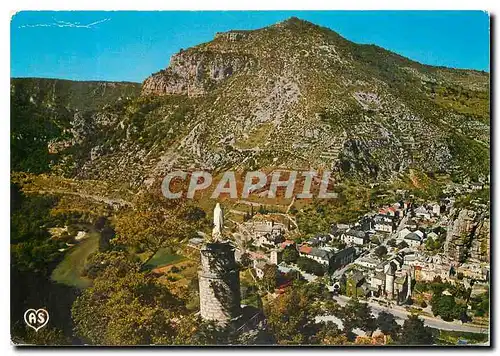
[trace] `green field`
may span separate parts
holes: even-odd
[[[172,264],[185,260],[185,257],[174,253],[168,248],[162,248],[152,257],[144,267],[151,269]]]
[[[85,288],[91,285],[90,279],[82,276],[86,261],[89,255],[98,250],[100,234],[97,232],[91,232],[87,238],[78,244],[70,248],[66,253],[64,258],[54,270],[51,276],[52,280],[62,284],[79,288]]]

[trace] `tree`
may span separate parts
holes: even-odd
[[[398,249],[403,249],[409,247],[409,245],[404,241],[401,242],[397,245]]]
[[[315,321],[316,316],[319,315],[319,310],[315,308],[312,300],[302,293],[300,286],[295,286],[292,288],[288,288],[285,293],[279,296],[265,306],[264,311],[268,321],[268,325],[278,344],[307,344],[314,341],[313,337],[317,333],[319,325]]]
[[[358,328],[364,331],[369,334],[376,330],[377,326],[376,321],[372,314],[371,309],[367,303],[362,303],[355,299],[350,299],[348,303],[342,308],[339,314],[342,320],[344,327],[344,332],[347,334],[351,334],[353,329]]]
[[[250,254],[246,252],[242,254],[240,260],[241,265],[246,268],[250,266],[252,262],[252,260],[250,258]]]
[[[328,290],[325,285],[325,284],[322,283],[312,282],[311,283],[307,283],[303,285],[302,289],[304,294],[309,298],[312,300],[317,300],[322,301],[330,297],[329,294]]]
[[[377,325],[378,327],[384,334],[389,335],[394,339],[396,339],[399,331],[401,327],[397,324],[394,315],[391,314],[383,311],[381,312],[380,312],[377,318]]]
[[[12,341],[17,344],[34,345],[57,346],[72,345],[71,339],[69,337],[65,336],[63,332],[59,329],[47,326],[37,331],[27,327],[24,321],[22,325],[13,325],[12,336]]]
[[[340,309],[341,309],[340,305],[338,304],[336,300],[332,299],[326,299],[323,304],[323,308],[325,315],[336,315],[338,314]]]
[[[266,264],[263,268],[263,276],[261,280],[262,286],[269,292],[273,292],[277,285],[277,282],[279,277],[279,273],[278,269],[276,265]]]
[[[315,336],[315,343],[323,345],[344,345],[348,343],[348,339],[342,332],[337,325],[337,324],[331,321],[329,321],[320,323],[319,330]]]
[[[94,279],[103,274],[108,268],[113,270],[113,273],[118,276],[122,277],[131,272],[138,271],[140,266],[138,259],[133,257],[122,251],[111,251],[106,253],[100,252],[93,253],[89,256],[85,264],[83,275],[92,279]]]
[[[396,247],[397,244],[395,239],[390,239],[387,243],[388,246],[392,247]]]
[[[193,218],[193,216],[199,216],[199,213],[193,213],[193,207],[187,205],[179,199],[169,199],[153,194],[143,194],[136,200],[134,209],[130,209],[122,213],[117,216],[115,225],[117,236],[113,240],[114,246],[121,245],[143,248],[150,253],[149,259],[143,262],[144,266],[161,248],[170,247],[177,247],[181,241],[184,241],[194,234],[196,230],[203,221],[199,221]]]
[[[290,281],[299,281],[303,280],[303,278],[300,272],[294,269],[290,269],[289,271],[285,273],[284,278],[285,280]]]
[[[434,294],[431,303],[432,307],[432,311],[435,316],[441,316],[442,319],[446,321],[451,321],[458,318],[460,310],[455,301],[454,297],[450,295],[440,295]]]
[[[489,291],[485,292],[485,293],[475,296],[471,298],[471,303],[472,309],[474,312],[475,316],[484,316],[489,314],[490,307],[489,298]]]
[[[182,330],[195,330],[197,324],[188,317],[184,302],[172,293],[167,285],[159,283],[153,274],[140,272],[138,263],[125,273],[120,266],[127,265],[128,261],[116,261],[121,258],[116,256],[116,260],[102,271],[98,272],[92,286],[86,289],[82,293],[75,301],[72,308],[72,316],[77,335],[87,342],[98,345],[126,345],[169,344],[174,343],[183,338]],[[193,324],[184,325],[185,321]]]
[[[283,253],[282,258],[285,263],[295,263],[299,257],[299,254],[295,246],[287,246],[283,251]]]
[[[376,248],[374,252],[377,257],[382,258],[388,253],[387,248],[385,246],[381,245]]]
[[[434,344],[434,337],[432,332],[430,328],[425,326],[423,320],[416,315],[410,315],[404,322],[401,332],[400,343],[404,345],[430,345]]]
[[[100,216],[95,220],[94,224],[94,228],[98,231],[101,231],[108,223],[108,219],[104,216]]]
[[[320,276],[324,275],[325,271],[324,266],[319,263],[311,259],[304,257],[299,257],[297,260],[297,266],[302,270],[308,273],[311,273],[315,275]]]

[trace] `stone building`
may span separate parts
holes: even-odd
[[[237,317],[241,314],[240,299],[240,285],[239,270],[235,260],[234,247],[227,242],[216,242],[214,243],[207,243],[201,250],[201,269],[199,273],[200,310],[201,316],[204,320],[213,320],[225,324]]]
[[[205,320],[217,321],[221,324],[227,324],[232,320],[241,315],[241,305],[239,269],[235,259],[235,248],[228,242],[219,241],[223,236],[223,212],[218,203],[214,212],[214,225],[212,241],[202,246],[200,251],[201,261],[201,267],[198,273],[199,278],[200,310],[201,317]]]
[[[403,303],[411,296],[411,279],[412,269],[402,265],[403,260],[400,256],[396,256],[392,260],[383,262],[376,266],[370,275],[370,284],[369,288],[372,296],[384,297],[390,300],[395,300],[398,304]]]
[[[214,228],[211,241],[203,245],[200,250],[201,260],[201,265],[199,273],[200,314],[203,320],[216,322],[220,325],[228,327],[231,332],[249,344],[272,344],[277,343],[268,329],[264,314],[260,309],[248,305],[242,306],[241,301],[239,269],[235,257],[235,249],[229,241],[220,241],[224,238],[223,227],[224,222],[222,210],[218,203],[215,211],[219,213],[214,215]]]

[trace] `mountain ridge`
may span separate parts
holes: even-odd
[[[489,74],[470,70],[457,70],[421,64],[374,45],[357,45],[329,29],[296,19],[255,30],[234,30],[216,34],[213,40],[181,51],[173,56],[169,66],[145,79],[139,92],[122,102],[110,101],[75,125],[75,117],[70,119],[72,130],[67,159],[74,166],[64,174],[82,179],[118,180],[136,188],[147,187],[173,169],[204,169],[208,170],[277,168],[300,169],[328,169],[336,172],[337,178],[376,181],[391,181],[412,168],[427,173],[443,172],[460,178],[485,179],[489,172]]]

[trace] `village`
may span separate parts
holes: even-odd
[[[392,313],[402,320],[413,312],[423,316],[427,324],[437,328],[474,332],[482,332],[477,326],[467,324],[473,319],[463,316],[455,320],[449,317],[434,317],[429,294],[418,292],[418,298],[414,297],[416,286],[439,282],[468,291],[469,298],[489,292],[489,241],[486,249],[466,254],[466,247],[456,243],[455,221],[450,217],[455,213],[455,196],[460,193],[472,193],[485,188],[485,184],[475,183],[461,185],[449,185],[446,189],[447,197],[439,201],[417,202],[412,196],[379,208],[363,216],[354,224],[332,223],[329,231],[322,232],[304,240],[296,239],[290,231],[290,224],[278,222],[271,218],[272,214],[259,214],[238,226],[238,230],[234,235],[240,239],[235,252],[236,260],[242,265],[247,266],[256,282],[269,278],[269,272],[276,279],[275,288],[268,291],[275,296],[283,293],[290,284],[284,276],[297,275],[309,282],[319,283],[326,287],[333,299],[341,305],[352,298],[365,301],[375,310],[381,310]],[[469,314],[473,313],[471,304],[466,301],[460,301],[467,304]],[[192,239],[191,244],[200,244],[203,239]],[[441,294],[452,296],[450,290],[446,289]],[[483,219],[489,224],[489,215]]]

